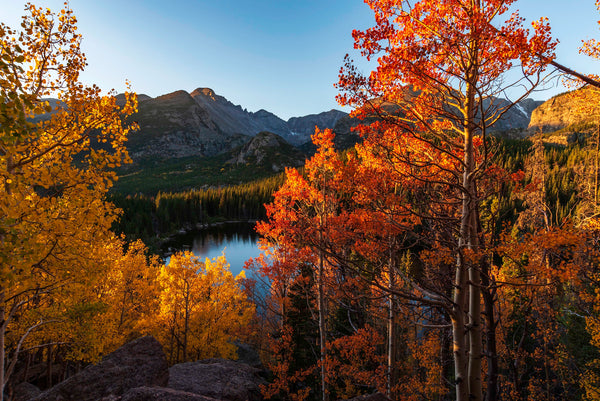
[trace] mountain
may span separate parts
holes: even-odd
[[[286,166],[302,166],[307,155],[289,143],[298,144],[311,139],[309,134],[292,132],[287,121],[266,110],[251,112],[217,94],[211,88],[198,88],[190,93],[180,90],[154,98],[138,94],[138,113],[130,117],[130,121],[136,121],[141,129],[129,135],[127,146],[133,163],[121,167],[118,172],[120,178],[114,190],[123,193],[155,193],[159,191],[177,191],[204,186],[231,184],[272,176],[274,172],[282,171]],[[332,128],[337,115],[346,115],[338,110],[297,118],[293,120],[311,127]],[[124,104],[126,98],[122,94],[117,96],[118,104]]]
[[[255,136],[238,150],[233,152],[234,157],[227,162],[239,165],[249,164],[255,166],[267,166],[274,172],[278,172],[283,171],[285,167],[299,167],[303,165],[306,158],[306,155],[290,144],[280,136],[264,130]]]
[[[528,126],[533,111],[544,102],[530,99],[524,99],[511,108],[492,126],[488,128],[488,132],[497,134],[503,136],[522,136]],[[368,118],[363,121],[351,117],[347,114],[336,120],[333,130],[336,135],[335,142],[337,149],[345,149],[354,146],[354,144],[360,141],[360,136],[351,130],[360,124],[369,124],[377,120],[374,118]],[[492,98],[486,100],[483,106],[486,108],[493,108],[500,109],[509,105],[508,100],[497,98]],[[382,104],[385,111],[391,114],[395,114],[398,110],[397,106],[390,103]],[[299,147],[308,154],[315,151],[315,148],[310,142]],[[414,97],[415,93],[411,91],[407,91],[407,99]]]
[[[360,121],[343,112],[336,110],[290,118],[286,121],[264,109],[251,112],[219,95],[209,88],[197,88],[190,93],[180,90],[153,98],[146,95],[138,95],[138,113],[130,117],[130,121],[136,121],[141,129],[129,135],[127,146],[134,163],[121,167],[118,172],[120,178],[114,190],[124,193],[155,193],[159,191],[177,191],[205,186],[216,186],[234,184],[272,175],[288,166],[294,167],[301,166],[308,155],[313,154],[316,149],[309,140],[316,126],[321,129],[332,128],[336,135],[335,142],[337,149],[347,149],[362,139],[351,129],[359,124],[374,122],[375,118]],[[527,127],[529,114],[539,102],[525,100],[508,112],[497,126],[502,130],[521,130]],[[117,96],[117,103],[123,105],[126,98],[122,94]],[[390,104],[386,109],[395,114],[396,106]],[[407,91],[407,100],[414,96],[413,92]]]
[[[588,124],[594,122],[592,118],[582,114],[574,113],[574,95],[580,95],[582,91],[589,91],[589,88],[578,89],[577,93],[574,91],[563,93],[552,98],[540,105],[532,114],[528,129],[531,134],[537,133],[541,131],[545,133],[557,131],[575,125]],[[590,102],[600,103],[600,95],[595,91],[585,95],[590,97]]]
[[[508,135],[511,133],[523,133],[528,127],[533,111],[542,104],[545,102],[527,98],[517,103],[504,114],[502,118],[495,123],[490,129],[491,132]],[[494,98],[494,107],[499,109],[507,107],[510,103],[507,99]],[[489,101],[484,104],[484,108],[489,106]]]
[[[235,105],[223,97],[215,94],[213,90],[208,88],[198,88],[190,94],[202,108],[208,111],[216,125],[224,132],[232,134],[237,133],[252,136],[264,131],[271,132],[278,135],[290,143],[297,145],[310,140],[310,136],[314,131],[315,124],[325,128],[332,128],[335,123],[335,119],[321,116],[329,112],[301,117],[291,118],[287,122],[267,110],[262,109],[256,112],[249,112],[238,105]],[[312,131],[307,136],[304,132],[298,133],[296,125],[289,123],[300,120],[304,121],[307,126],[312,126]],[[346,114],[340,111],[333,111],[337,113]]]
[[[316,114],[312,114],[301,117],[292,117],[287,121],[287,125],[292,132],[293,138],[289,143],[302,144],[310,141],[311,136],[315,131],[315,126],[319,126],[319,129],[334,128],[340,119],[348,116],[348,114],[338,110],[332,109],[332,110]]]
[[[250,112],[219,95],[209,88],[200,87],[190,93],[180,90],[154,98],[142,94],[138,95],[138,113],[131,119],[138,122],[140,130],[130,135],[127,146],[134,163],[146,159],[155,162],[160,159],[213,156],[228,152],[247,143],[260,132],[271,132],[291,144],[298,147],[309,154],[315,150],[309,139],[316,127],[321,129],[332,128],[336,134],[336,144],[341,150],[352,146],[361,139],[350,130],[361,122],[338,110],[331,110],[324,112],[291,118],[286,121],[264,109],[254,112]],[[490,131],[521,131],[527,127],[531,113],[540,102],[526,99],[511,109]],[[508,102],[494,98],[493,102],[498,107],[504,107]],[[117,104],[124,104],[125,96],[121,93],[117,98]],[[407,101],[416,94],[407,89]]]
[[[128,147],[134,161],[147,157],[176,158],[195,156],[210,156],[225,152],[242,145],[261,132],[271,132],[293,144],[298,145],[308,141],[316,125],[323,129],[332,128],[337,120],[347,114],[336,110],[318,114],[293,118],[288,122],[270,112],[262,109],[256,112],[249,112],[239,105],[235,105],[209,88],[198,88],[190,93],[180,90],[154,98],[143,95],[138,96],[138,112],[134,118],[140,126],[140,130],[130,136]],[[124,95],[117,95],[118,102],[124,102]],[[307,132],[312,125],[312,132]]]
[[[134,117],[141,129],[129,136],[128,146],[131,157],[135,160],[146,157],[174,158],[192,156],[203,156],[215,154],[239,145],[247,141],[242,135],[224,131],[215,123],[215,115],[208,109],[199,104],[189,93],[181,90],[155,98],[147,99],[138,102],[138,112]]]

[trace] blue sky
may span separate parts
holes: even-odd
[[[125,80],[130,80],[134,90],[154,97],[180,89],[190,92],[197,87],[209,87],[233,102],[252,111],[264,108],[285,119],[340,107],[335,102],[336,90],[333,86],[346,53],[359,58],[353,48],[352,29],[365,29],[373,24],[372,11],[360,0],[71,0],[70,5],[79,21],[79,32],[84,36],[83,49],[90,63],[81,79],[88,83],[95,83],[105,90],[123,91]],[[600,17],[592,0],[519,0],[516,6],[528,21],[541,16],[549,16],[555,38],[559,38],[558,61],[585,72],[600,71],[600,63],[589,60],[576,52],[581,40],[600,36],[597,21]],[[25,2],[21,0],[0,0],[0,20],[12,27],[18,26]],[[35,4],[59,11],[63,2],[58,0],[36,0]],[[545,99],[565,89],[553,83],[555,87],[535,95],[536,99]],[[365,72],[369,67],[366,63],[360,65]]]

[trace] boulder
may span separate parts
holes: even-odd
[[[51,388],[32,400],[39,401],[92,401],[117,399],[131,389],[143,386],[165,386],[168,381],[168,367],[164,353],[159,342],[151,336],[145,336],[127,344],[108,355],[99,364],[87,366],[84,370]]]
[[[239,362],[214,358],[195,362],[191,362],[174,365],[169,371],[169,379],[168,388],[188,392],[227,401],[257,401],[262,400],[260,385],[267,382],[260,376],[261,370]]]
[[[140,387],[128,391],[121,399],[120,401],[216,401],[215,399],[192,393],[165,388],[157,387]]]

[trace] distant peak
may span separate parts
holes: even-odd
[[[178,98],[189,98],[190,94],[183,90],[179,90],[157,97],[156,99],[164,100],[168,100]]]
[[[259,117],[262,116],[271,116],[274,114],[264,109],[261,109],[254,113],[252,113],[252,114]]]
[[[216,95],[214,91],[212,89],[208,88],[196,88],[191,94],[192,98],[193,97],[200,95],[211,98],[214,101],[216,101]]]

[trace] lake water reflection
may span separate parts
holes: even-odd
[[[163,248],[163,253],[185,250],[190,250],[203,261],[206,258],[215,258],[221,255],[225,250],[225,255],[233,274],[237,275],[242,269],[246,260],[259,256],[260,252],[257,245],[259,237],[254,230],[255,223],[224,223],[193,232],[178,235],[171,241],[165,244]]]

